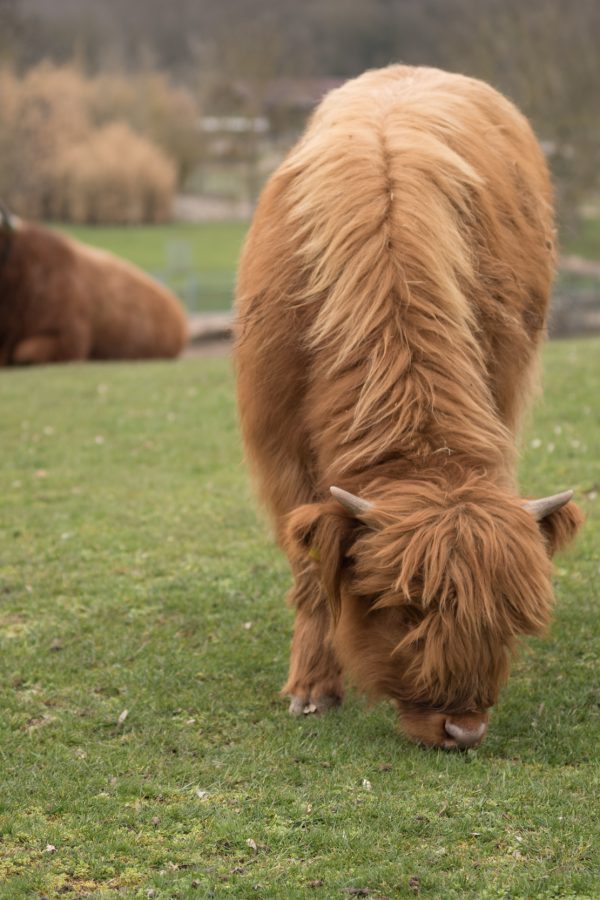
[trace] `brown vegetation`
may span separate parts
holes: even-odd
[[[60,69],[43,63],[21,78],[9,69],[0,70],[0,184],[3,200],[22,215],[37,218],[49,216],[57,198],[57,162],[70,147],[84,140],[90,132],[91,125],[87,109],[88,96],[86,83],[74,69]]]
[[[191,96],[180,89],[172,89],[164,76],[144,74],[129,78],[117,75],[88,78],[75,66],[56,67],[44,62],[21,77],[8,68],[0,70],[0,190],[5,201],[26,218],[118,223],[155,222],[169,219],[177,182],[187,175],[198,152],[195,124],[197,115]]]
[[[486,731],[488,714],[508,673],[515,637],[542,632],[549,620],[553,601],[550,556],[573,536],[581,520],[577,508],[564,497],[536,518],[516,493],[515,436],[535,378],[536,360],[545,329],[554,264],[554,233],[550,184],[544,158],[526,121],[508,101],[482,82],[433,70],[393,66],[358,78],[326,97],[301,140],[271,180],[262,197],[242,256],[237,295],[237,363],[239,410],[247,454],[295,577],[290,600],[297,610],[287,691],[292,697],[292,712],[313,711],[341,701],[345,670],[367,694],[394,699],[405,731],[413,739],[440,746],[465,746],[478,742]],[[331,498],[330,486],[341,485],[352,497]]]
[[[102,89],[94,100],[106,110],[114,101],[126,122],[161,146],[175,162],[181,179],[201,152],[194,141],[188,111],[197,97],[205,115],[270,116],[276,142],[291,120],[284,106],[271,107],[268,98],[274,83],[282,78],[346,78],[393,61],[432,65],[484,79],[515,101],[530,118],[547,149],[556,186],[560,221],[569,226],[577,223],[583,202],[596,201],[599,185],[600,132],[597,126],[597,85],[600,78],[600,55],[597,51],[600,11],[597,0],[445,0],[426,0],[392,3],[387,0],[371,0],[363,4],[349,4],[347,0],[322,0],[318,3],[224,0],[213,4],[187,0],[111,0],[79,2],[72,0],[11,0],[0,5],[0,61],[9,60],[22,72],[46,58],[63,64],[76,58],[85,72],[126,72],[126,77],[101,76]],[[174,91],[166,77],[147,74],[150,67],[169,74],[188,89]],[[218,85],[223,98],[230,96],[223,109],[210,100]],[[255,150],[250,146],[249,167]]]
[[[49,212],[50,218],[79,223],[116,223],[133,224],[139,222],[155,223],[167,220],[170,216],[176,178],[175,167],[161,151],[144,138],[137,135],[125,123],[113,123],[93,132],[88,139],[64,151],[55,163],[55,193]]]
[[[196,125],[199,114],[197,105],[191,93],[183,88],[172,85],[164,73],[143,71],[133,76],[114,73],[99,75],[90,81],[92,88],[90,100],[90,111],[93,122],[98,126],[118,121],[127,122],[131,128],[160,148],[176,167],[177,183],[181,185],[197,163],[200,150],[198,133]]]

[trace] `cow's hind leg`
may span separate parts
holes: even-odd
[[[281,693],[291,696],[290,712],[295,715],[324,712],[341,704],[343,697],[343,685],[342,672],[331,642],[331,621],[329,609],[316,573],[310,569],[295,573],[295,582],[290,595],[290,603],[297,609],[291,649],[288,679]]]

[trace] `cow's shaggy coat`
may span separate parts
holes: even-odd
[[[131,359],[173,357],[179,354],[187,342],[187,320],[182,306],[173,294],[132,265],[108,253],[91,248],[43,227],[18,222],[12,229],[6,221],[0,232],[0,365],[37,364],[89,359]]]
[[[537,523],[516,494],[515,436],[535,379],[536,359],[544,335],[554,262],[554,233],[550,183],[544,159],[526,120],[504,97],[479,81],[434,70],[394,66],[368,73],[327,95],[303,137],[266,186],[243,252],[237,294],[237,365],[239,409],[247,456],[295,575],[290,600],[297,610],[287,691],[295,712],[325,708],[343,698],[342,671],[347,671],[367,694],[395,699],[405,731],[416,740],[452,747],[457,727],[479,739],[507,672],[514,637],[544,630],[553,604],[550,555],[573,536],[581,518],[572,502]],[[372,502],[370,510],[357,519],[329,495],[334,484]]]

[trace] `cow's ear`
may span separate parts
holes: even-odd
[[[549,552],[551,556],[565,548],[573,539],[584,522],[584,517],[578,506],[573,502],[569,502],[565,505],[542,518],[538,524],[546,540]]]
[[[300,505],[288,516],[284,534],[284,546],[292,558],[304,559],[309,556],[313,558],[317,557],[315,542],[317,527],[323,511],[323,505],[319,503]]]
[[[341,599],[340,593],[341,581],[345,553],[351,540],[352,528],[352,521],[332,500],[325,503],[306,504],[297,508],[288,516],[284,537],[284,545],[291,559],[303,563],[312,561],[318,571],[320,580],[335,620],[339,615]]]

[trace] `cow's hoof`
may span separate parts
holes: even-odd
[[[294,716],[301,716],[304,712],[304,708],[308,705],[308,701],[303,698],[295,696],[292,696],[289,708],[289,713]]]
[[[295,716],[317,714],[324,713],[341,705],[342,699],[337,695],[329,695],[325,694],[313,699],[309,699],[296,696],[292,696],[289,708],[289,713]]]

